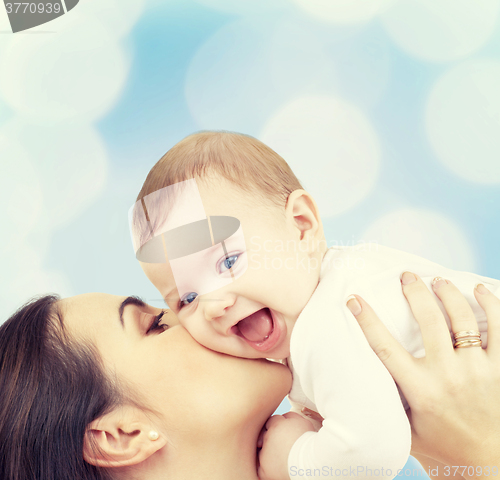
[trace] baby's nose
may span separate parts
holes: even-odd
[[[204,305],[204,309],[205,317],[207,321],[212,321],[217,319],[221,317],[225,314],[227,310],[234,302],[230,297],[218,297],[217,294],[203,300]]]

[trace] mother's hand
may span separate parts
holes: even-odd
[[[488,321],[488,346],[486,350],[476,347],[454,349],[447,325],[435,298],[418,276],[405,272],[402,277],[402,289],[420,326],[426,353],[425,358],[417,359],[412,356],[395,340],[370,307],[361,297],[357,296],[361,309],[357,308],[356,300],[349,300],[348,305],[355,315],[370,345],[385,365],[401,389],[411,408],[409,415],[412,427],[412,452],[432,458],[449,465],[476,467],[461,474],[469,478],[487,475],[486,467],[490,466],[490,475],[494,477],[492,468],[496,467],[497,476],[500,463],[500,300],[482,285],[477,286],[474,293],[479,304],[485,311]],[[443,304],[450,318],[453,332],[478,330],[477,322],[469,305],[461,293],[451,282],[444,280],[434,283],[434,291]]]

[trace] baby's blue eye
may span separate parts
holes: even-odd
[[[238,255],[233,255],[225,258],[224,260],[220,265],[221,272],[222,271],[229,270],[233,267],[240,255],[241,254],[236,254]],[[225,270],[224,269],[225,266]]]
[[[185,296],[184,297],[180,302],[181,306],[183,306],[191,303],[195,300],[198,295],[198,294],[194,292],[191,292]]]

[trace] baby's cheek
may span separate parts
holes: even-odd
[[[217,351],[216,345],[217,335],[213,329],[210,323],[203,320],[194,318],[184,319],[180,318],[180,323],[189,333],[195,341],[203,346]]]
[[[191,335],[194,339],[196,336],[196,322],[191,319],[187,319],[180,316],[178,319],[179,324],[187,330]]]
[[[165,311],[165,323],[170,326],[169,327],[181,325],[181,323],[179,319],[175,313],[172,310],[168,309],[166,310]]]

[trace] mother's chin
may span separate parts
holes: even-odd
[[[213,381],[214,395],[217,399],[216,404],[212,403],[214,396],[201,401],[189,424],[192,430],[184,432],[177,445],[182,451],[192,453],[180,459],[184,469],[191,474],[185,478],[198,478],[220,480],[246,479],[257,480],[257,456],[259,436],[268,418],[272,415],[291,388],[291,374],[288,368],[281,364],[263,359],[249,360],[217,354],[221,363],[218,374],[224,369],[225,375],[214,375]],[[192,462],[191,458],[197,458],[195,467]],[[210,470],[205,468],[210,464]],[[168,478],[178,478],[174,475]]]

